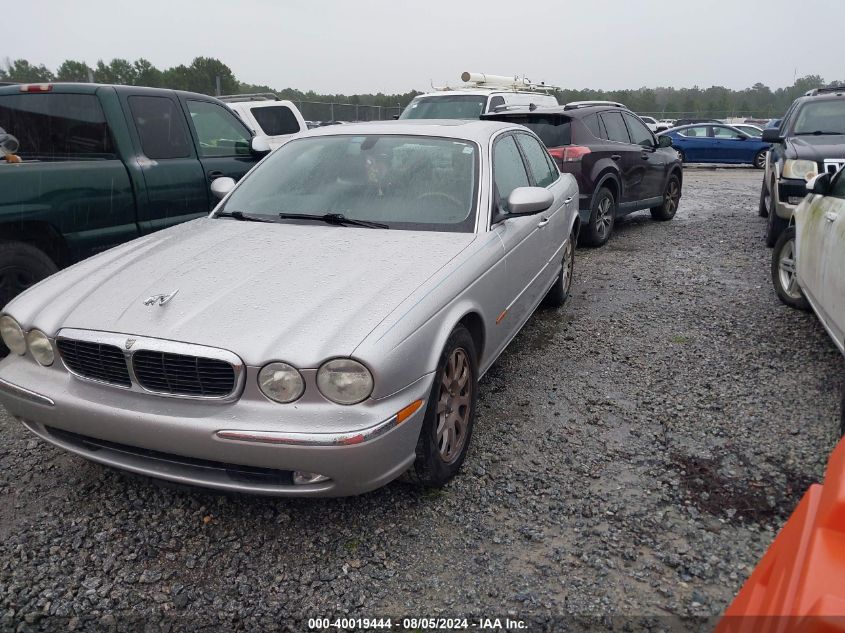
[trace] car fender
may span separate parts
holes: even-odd
[[[608,182],[612,182],[617,192],[617,205],[622,196],[623,192],[620,178],[618,173],[618,169],[612,159],[603,159],[597,163],[593,171],[592,181],[596,183],[593,190],[590,207],[592,208],[594,202],[598,191]]]

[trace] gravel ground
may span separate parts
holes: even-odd
[[[770,251],[762,244],[764,221],[756,215],[760,172],[746,169],[688,169],[679,215],[670,223],[654,223],[646,211],[624,220],[606,248],[578,251],[572,300],[561,310],[540,310],[482,383],[479,412],[472,448],[462,474],[443,491],[422,491],[399,482],[363,497],[333,500],[292,500],[228,496],[167,486],[97,466],[36,441],[0,408],[0,628],[14,630],[112,628],[306,631],[308,616],[472,616],[521,618],[534,630],[561,630],[578,615],[610,628],[630,617],[713,616],[725,608],[810,483],[819,480],[835,440],[843,362],[814,316],[786,309],[776,299],[769,280]]]

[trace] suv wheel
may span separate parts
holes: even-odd
[[[593,201],[590,218],[588,224],[584,233],[585,243],[591,246],[600,246],[606,243],[612,233],[615,220],[616,210],[616,203],[613,194],[608,188],[601,187],[595,196]]]
[[[663,196],[663,203],[659,206],[650,208],[651,214],[653,219],[661,221],[671,220],[675,216],[678,206],[681,193],[681,186],[679,178],[673,173],[669,178],[666,185]]]
[[[785,305],[805,311],[809,310],[810,306],[797,281],[796,270],[795,227],[791,226],[782,232],[774,248],[771,267],[771,274],[774,288],[778,297]]]
[[[758,215],[761,217],[768,217],[769,213],[770,203],[770,195],[767,189],[765,178],[761,186],[761,191],[759,204],[758,209]]]

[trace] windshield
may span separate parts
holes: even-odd
[[[419,97],[413,100],[401,114],[400,119],[478,119],[483,112],[487,99],[487,95],[437,95],[439,96]]]
[[[845,134],[845,98],[835,100],[812,101],[805,104],[800,110],[797,115],[793,131],[795,135],[819,133],[832,134]]]
[[[536,114],[510,115],[501,119],[511,123],[523,125],[532,130],[542,141],[547,148],[556,148],[571,144],[571,118],[558,115],[540,115]]]
[[[376,135],[338,135],[307,137],[290,142],[271,154],[231,195],[225,205],[225,211],[276,217],[280,212],[319,215],[338,213],[352,219],[384,223],[391,229],[462,232],[474,232],[478,168],[478,150],[474,143],[462,140],[422,136]]]

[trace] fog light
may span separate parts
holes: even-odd
[[[329,481],[329,477],[317,473],[313,473],[305,471],[293,471],[293,483],[296,485],[304,485],[320,483],[327,481]]]
[[[797,205],[801,203],[803,199],[802,197],[790,196],[788,196],[787,200],[789,204],[793,205]]]

